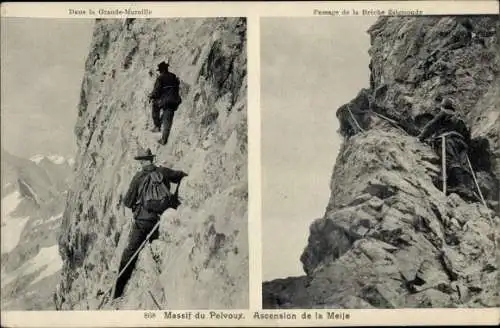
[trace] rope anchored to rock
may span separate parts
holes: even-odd
[[[410,135],[405,129],[401,127],[399,123],[398,123],[394,120],[387,117],[373,110],[368,111],[374,114],[380,118],[390,123],[390,124],[406,134],[406,135]],[[364,130],[356,119],[350,108],[350,105],[347,105],[347,109],[349,113],[350,117],[351,117],[355,125],[361,132],[365,132],[365,130]]]
[[[380,118],[387,121],[388,122],[392,125],[394,126],[403,132],[408,135],[410,135],[406,130],[401,127],[399,123],[398,123],[394,120],[387,117],[373,110],[371,112],[373,113]]]
[[[447,181],[446,162],[446,136],[444,135],[442,135],[441,140],[442,144],[441,149],[442,147],[442,187],[444,195],[446,195],[447,187]]]
[[[446,136],[442,134],[441,138],[442,146],[442,164],[443,192],[446,196],[447,189],[447,185],[446,162]],[[482,203],[487,209],[489,209],[487,204],[483,195],[470,160],[468,155],[466,154],[467,163],[474,181],[476,187]],[[487,218],[492,228],[494,227],[493,220],[489,211],[488,212]],[[496,249],[496,239],[494,235],[493,238],[494,249]]]
[[[162,310],[161,306],[159,304],[156,300],[151,291],[149,289],[148,292],[152,299],[155,304],[159,310]]]
[[[115,280],[115,282],[112,287],[107,290],[102,299],[102,300],[97,309],[101,309],[105,302],[108,298],[111,291],[113,291],[116,282],[125,271],[139,253],[143,248],[146,244],[149,239],[159,226],[160,225],[160,221],[158,221],[153,228],[145,238],[141,245],[139,247],[131,257],[124,267],[119,273]],[[157,304],[156,300],[153,301]]]
[[[364,132],[364,130],[360,125],[353,114],[350,108],[350,105],[347,105],[347,109],[350,115],[357,127],[361,132]]]
[[[467,162],[469,167],[477,189],[482,202],[484,206],[488,209],[489,209],[483,195],[478,183],[476,176],[471,163],[468,155],[466,155]],[[490,224],[493,229],[494,227],[493,220],[491,216],[491,213],[492,212],[488,211],[488,217],[487,215]],[[493,234],[493,239],[494,249],[496,249],[496,241],[495,234]]]

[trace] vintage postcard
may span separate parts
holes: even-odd
[[[500,316],[499,265],[500,98],[499,4],[494,1],[304,2],[9,3],[1,6],[1,322],[6,327],[267,326],[313,326],[498,324]]]

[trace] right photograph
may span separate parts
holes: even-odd
[[[497,16],[441,16],[260,18],[261,46],[262,258],[262,305],[264,309],[359,308],[479,308],[500,306],[498,283],[499,230],[500,124],[500,54],[498,50],[499,24]]]

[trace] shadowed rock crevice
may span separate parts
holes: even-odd
[[[263,283],[263,302],[265,308],[402,308],[425,307],[493,307],[499,305],[497,255],[493,240],[498,237],[498,187],[500,148],[498,137],[500,125],[498,95],[500,53],[498,49],[498,18],[493,16],[438,16],[434,17],[381,17],[368,31],[371,37],[370,88],[361,90],[352,101],[337,110],[341,134],[344,139],[331,176],[331,193],[324,217],[315,220],[310,227],[308,242],[300,259],[307,276],[273,280]],[[441,163],[434,149],[416,138],[423,126],[437,113],[439,103],[446,97],[451,97],[459,105],[458,112],[464,118],[471,132],[469,157],[487,206],[478,197],[469,199],[452,192],[446,195],[442,192]]]

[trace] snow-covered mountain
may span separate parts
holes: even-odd
[[[27,159],[15,156],[2,149],[1,220],[1,292],[2,310],[32,310],[53,309],[52,297],[58,280],[58,273],[62,266],[57,244],[57,232],[61,222],[66,196],[66,191],[69,187],[72,169],[71,159],[67,159],[61,156],[49,155],[45,156],[41,155]]]
[[[58,158],[54,157],[61,164],[58,164],[47,156],[40,158],[37,157],[37,161],[30,160],[13,155],[2,149],[1,154],[2,178],[2,198],[14,190],[18,190],[24,197],[31,198],[40,206],[53,200],[59,196],[62,191],[66,190],[70,182],[72,167],[65,158],[63,162]]]
[[[62,165],[66,164],[70,166],[73,166],[74,162],[74,158],[67,158],[61,155],[54,154],[48,155],[46,155],[38,154],[31,157],[29,159],[37,164],[39,164],[43,161],[49,161],[57,165]]]

